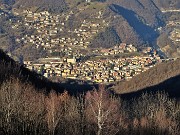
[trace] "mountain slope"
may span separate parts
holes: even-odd
[[[99,33],[91,42],[92,46],[91,44],[91,47],[98,47],[109,48],[114,46],[115,45],[120,43],[121,41],[119,37],[114,29],[115,28],[106,28],[104,32]]]
[[[110,22],[110,26],[113,26],[121,41],[124,42],[132,43],[139,46],[146,43],[152,44],[152,40],[153,41],[157,38],[158,34],[154,29],[164,24],[163,20],[163,16],[161,12],[154,2],[151,0],[111,0],[107,1],[103,1],[103,3],[107,4],[106,13],[110,13],[102,19],[108,19]],[[58,12],[75,10],[77,7],[73,4],[72,0],[52,0],[54,1],[46,0],[36,0],[31,1],[27,0],[17,0],[14,6],[14,7],[18,8],[33,7],[37,7],[38,10],[46,9],[52,12]],[[101,44],[102,44],[101,40],[102,40],[98,34],[96,38],[95,36],[95,40]],[[77,0],[79,1],[75,1],[75,3],[83,3],[83,0]],[[86,12],[87,7],[86,9],[85,10],[81,12]],[[118,40],[115,38],[111,40]],[[109,34],[105,32],[107,36]],[[112,16],[116,16],[115,18]],[[116,41],[112,42],[116,43]],[[90,12],[89,15],[90,17]]]
[[[161,12],[160,10],[155,3],[151,0],[122,0],[116,1],[118,0],[112,0],[112,4],[119,6],[122,8],[127,9],[125,10],[129,10],[133,12],[134,12],[139,19],[144,22],[144,24],[154,28],[157,27],[163,23],[162,20],[163,17]],[[126,14],[126,13],[127,12],[123,13]]]
[[[129,32],[125,32],[124,36],[125,35],[129,33],[133,33],[134,36],[130,36],[126,38],[127,41],[137,45],[140,46],[143,44],[148,44],[153,46],[154,44],[155,39],[157,38],[159,34],[155,29],[165,24],[164,19],[164,17],[158,6],[151,0],[118,0],[120,1],[115,0],[111,0],[110,3],[110,8],[115,14],[116,15],[121,17],[128,22],[127,23],[126,28],[130,27],[132,30]],[[115,24],[116,27],[117,25],[117,31],[120,31],[124,24],[119,22],[119,24]],[[123,41],[125,39],[121,34],[120,37]]]
[[[160,64],[141,74],[136,76],[129,81],[125,82],[120,82],[117,84],[116,84],[115,88],[114,88],[116,92],[121,94],[130,93],[134,93],[139,91],[142,90],[142,94],[144,92],[149,92],[146,90],[152,91],[161,90],[165,92],[165,91],[170,93],[170,94],[174,95],[177,93],[178,93],[180,97],[180,89],[179,91],[180,81],[180,59],[178,59],[174,61],[165,62]]]
[[[161,11],[157,5],[151,0],[110,0],[106,3],[108,3],[108,9],[106,9],[106,14],[110,14],[111,18],[111,22],[110,25],[112,25],[115,29],[122,42],[130,43],[134,44],[139,47],[140,47],[145,44],[151,45],[154,46],[155,41],[159,35],[158,31],[156,31],[157,28],[165,25],[164,18],[164,17]]]
[[[68,24],[66,27],[67,31],[69,30],[80,29],[80,25],[83,21],[87,19],[92,20],[97,20],[97,18],[90,18],[94,15],[96,15],[100,12],[102,13],[102,17],[99,18],[98,23],[105,21],[107,24],[104,28],[98,31],[96,35],[93,35],[92,39],[89,39],[91,43],[91,47],[103,47],[101,48],[111,47],[122,42],[128,43],[129,44],[133,44],[140,48],[143,46],[147,46],[158,47],[156,42],[158,37],[159,37],[160,33],[157,29],[165,26],[166,20],[163,13],[161,12],[161,8],[172,7],[178,7],[180,3],[176,0],[175,1],[171,0],[165,1],[159,0],[110,0],[106,1],[94,0],[92,2],[88,3],[83,0],[32,0],[16,0],[12,8],[20,8],[24,9],[31,7],[37,11],[47,10],[51,12],[61,14],[64,10],[63,14],[68,15],[70,12],[75,14],[74,15],[70,15],[70,19],[68,20]],[[2,42],[3,49],[9,50],[13,50],[15,47],[18,48],[17,46],[11,46],[16,43],[11,43],[10,49],[7,44],[5,48]],[[9,36],[7,40],[9,43],[13,38],[13,36]],[[7,30],[0,28],[0,31],[4,31],[7,32]],[[19,52],[18,50],[13,54],[18,54]],[[23,35],[27,33],[24,29]],[[9,2],[13,0],[7,0],[6,2],[11,3]],[[22,48],[19,46],[19,50]],[[70,34],[66,36],[71,36]],[[108,28],[112,28],[111,30]],[[6,1],[4,0],[3,3]],[[170,47],[173,48],[173,46]]]
[[[167,9],[172,8],[176,9],[180,8],[180,1],[178,0],[153,0],[159,8],[162,8]]]
[[[44,77],[40,75],[35,72],[29,70],[22,65],[21,65],[17,63],[7,55],[1,50],[0,51],[0,83],[4,83],[3,82],[10,79],[11,78],[18,79],[22,81],[24,83],[29,83],[39,90],[41,90],[42,89],[47,91],[48,93],[51,90],[55,90],[59,92],[63,92],[64,90],[59,84],[55,83],[54,83],[50,81]]]
[[[66,0],[16,0],[16,4],[15,2],[14,7],[19,8],[23,8],[27,7],[25,8],[32,7],[37,7],[38,10],[47,10],[51,12],[59,13],[65,11],[67,9],[67,5],[65,1]]]
[[[136,13],[132,11],[124,8],[120,6],[116,5],[112,5],[110,8],[116,13],[121,15],[126,21],[127,19],[128,24],[140,37],[144,42],[146,42],[150,43],[157,37],[158,33],[154,31],[155,30],[151,27],[145,24],[143,24],[143,22],[137,18],[137,14],[134,14]],[[118,25],[117,23],[116,25]],[[120,24],[121,26],[121,23]]]

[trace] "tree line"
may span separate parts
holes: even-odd
[[[103,85],[99,85],[99,88],[76,96],[70,96],[66,90],[62,94],[52,91],[48,94],[44,93],[43,90],[39,91],[33,86],[27,83],[22,83],[19,79],[12,78],[0,85],[0,135],[5,135],[56,135],[60,134],[65,135],[115,135],[121,134],[122,135],[140,135],[138,134],[147,135],[154,134],[161,135],[179,135],[180,115],[180,103],[173,99],[168,98],[168,95],[162,93],[158,93],[154,95],[148,94],[144,94],[139,98],[126,101],[112,95],[107,91]]]

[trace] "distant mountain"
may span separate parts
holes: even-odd
[[[145,44],[151,45],[153,46],[155,42],[155,40],[159,35],[158,31],[156,31],[157,28],[165,25],[165,22],[164,17],[161,11],[157,5],[151,0],[110,0],[106,3],[108,3],[108,7],[106,10],[106,14],[110,14],[112,16],[110,25],[114,27],[116,32],[120,38],[122,42],[130,43],[134,44],[139,47],[140,47]]]
[[[168,94],[172,96],[176,96],[180,97],[180,59],[178,59],[174,61],[164,62],[154,67],[143,73],[132,78],[130,81],[120,82],[115,85],[114,90],[118,93],[128,97],[129,95],[134,96],[136,96],[146,92],[155,92],[160,91],[170,93]]]
[[[127,20],[129,19],[128,17],[132,17],[129,15],[134,15],[134,17],[135,17],[145,25],[149,26],[153,28],[158,27],[163,24],[163,16],[158,6],[151,0],[123,0],[115,1],[117,0],[112,0],[112,4],[117,8],[117,12],[122,15],[126,18],[127,16]],[[132,20],[128,20],[131,21],[133,21]],[[119,9],[119,13],[118,11]],[[134,22],[135,23],[137,22]]]
[[[151,0],[122,0],[116,1],[118,0],[112,0],[112,2],[110,6],[110,9],[115,12],[115,14],[127,21],[126,26],[125,25],[124,29],[127,29],[128,27],[133,30],[124,33],[133,33],[131,37],[130,35],[129,38],[126,38],[127,41],[140,46],[140,45],[145,44],[150,44],[150,45],[154,44],[154,40],[158,37],[159,34],[155,29],[165,24],[164,20],[163,15],[160,10],[155,3]],[[119,24],[114,23],[116,24],[113,25],[117,26],[117,31],[121,31],[122,28],[124,24],[119,22]],[[122,33],[119,37],[123,37]],[[122,40],[125,39],[124,37]]]

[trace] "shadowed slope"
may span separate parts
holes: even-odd
[[[114,88],[117,93],[120,94],[124,94],[128,93],[127,96],[132,94],[129,94],[132,93],[133,93],[132,95],[135,96],[136,94],[138,95],[141,93],[145,92],[149,92],[162,91],[167,92],[172,96],[176,96],[180,97],[180,89],[179,91],[180,85],[180,59],[178,59],[174,61],[165,62],[158,65],[141,74],[136,76],[129,81],[124,82],[120,82],[116,84]]]
[[[162,93],[166,93],[171,97],[179,99],[180,97],[180,75],[173,77],[166,80],[156,85],[145,88],[134,92],[122,94],[121,95],[120,94],[121,98],[126,99],[138,98],[139,97],[143,94],[146,93],[151,93],[152,95],[157,93],[158,92]]]
[[[7,80],[11,78],[17,78],[21,80],[23,82],[27,82],[31,84],[37,88],[38,90],[43,89],[47,91],[48,92],[53,89],[59,92],[63,92],[64,90],[64,88],[60,87],[60,85],[56,83],[54,83],[50,81],[41,75],[40,75],[35,72],[31,71],[23,66],[24,65],[20,65],[17,63],[7,55],[1,50],[0,51],[0,83],[2,83]]]
[[[154,42],[155,37],[156,39],[158,35],[158,33],[154,31],[154,29],[149,26],[144,24],[141,20],[140,21],[138,17],[137,19],[137,14],[134,12],[123,7],[122,7],[114,4],[110,6],[111,10],[118,14],[122,15],[128,22],[131,27],[134,28],[134,29],[140,36],[144,41],[148,41],[150,44],[153,40]]]

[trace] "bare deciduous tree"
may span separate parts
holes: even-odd
[[[34,90],[34,87],[27,85],[23,93],[24,93],[22,99],[23,103],[22,108],[23,106],[23,111],[21,113],[21,118],[24,123],[25,121],[25,125],[30,125],[33,133],[35,135],[39,134],[38,133],[38,129],[41,133],[41,130],[39,126],[43,124],[44,123],[45,107],[45,95],[43,93],[39,93]]]
[[[22,100],[21,99],[23,90],[21,85],[19,84],[19,80],[15,80],[13,79],[11,80],[3,83],[0,89],[0,97],[1,105],[1,109],[3,113],[3,119],[1,119],[4,125],[5,131],[8,133],[10,133],[13,128],[12,116],[18,116],[18,115],[22,108],[21,109],[22,104]]]
[[[109,96],[108,92],[105,89],[103,85],[100,85],[99,87],[99,91],[95,90],[92,92],[88,92],[86,96],[86,102],[87,104],[86,109],[87,109],[86,111],[91,120],[95,122],[96,123],[98,128],[97,135],[102,135],[103,130],[104,130],[108,131],[106,130],[113,129],[115,133],[116,132],[119,130],[117,130],[113,127],[118,119],[118,101],[110,97]]]
[[[56,134],[55,133],[56,126],[58,125],[60,119],[62,114],[61,113],[60,109],[61,105],[61,100],[60,102],[59,94],[58,96],[55,92],[51,92],[47,98],[46,99],[46,110],[47,112],[46,117],[49,130],[49,134],[52,135]]]
[[[58,125],[61,119],[63,119],[64,116],[67,108],[67,102],[69,97],[66,91],[62,94],[58,94],[53,91],[49,94],[49,96],[45,99],[46,105],[46,109],[47,113],[46,114],[46,118],[49,130],[50,135],[54,135],[55,133],[56,128]]]

